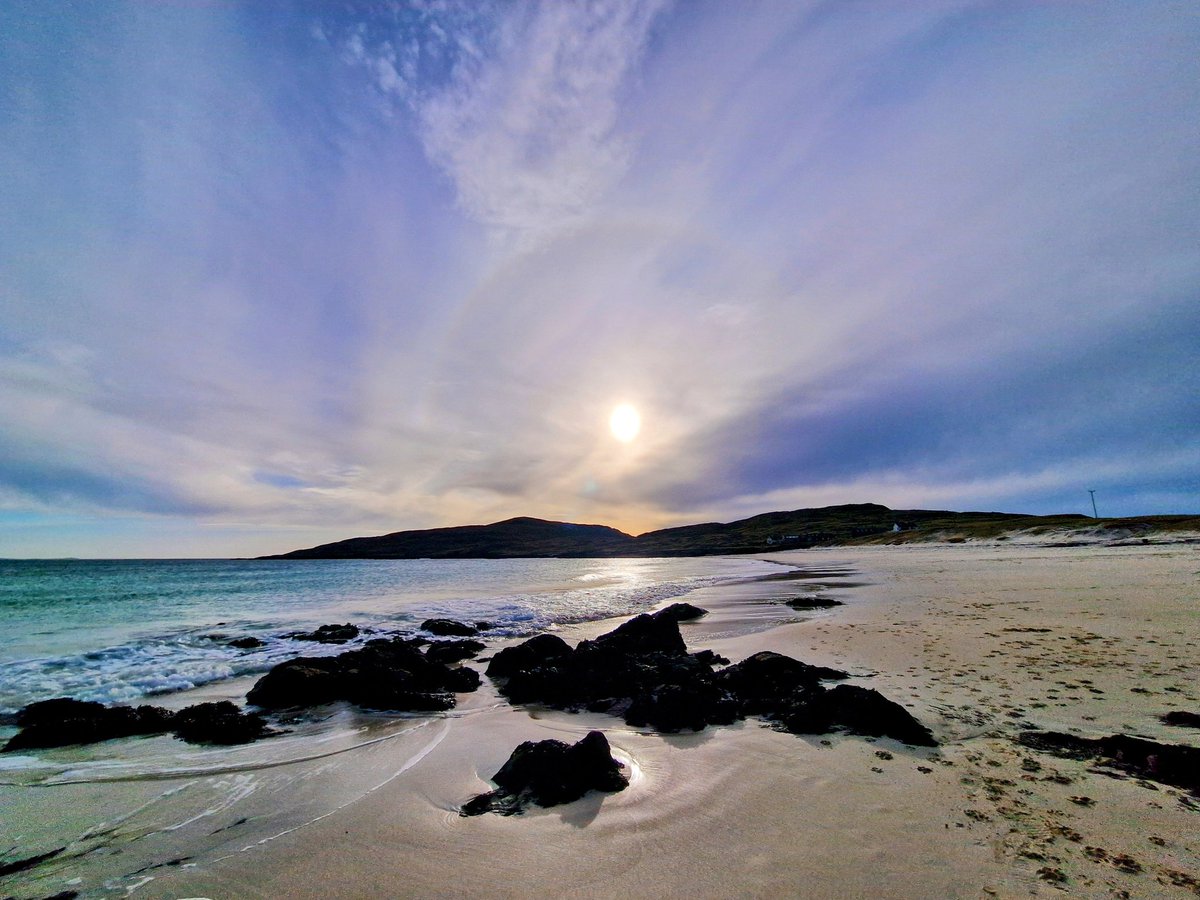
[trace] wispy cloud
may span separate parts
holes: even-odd
[[[618,130],[622,98],[630,88],[630,76],[641,60],[654,21],[667,6],[667,0],[605,0],[589,3],[539,2],[484,10],[472,4],[415,7],[398,23],[373,38],[364,24],[357,25],[340,44],[345,61],[367,70],[382,93],[395,96],[414,117],[419,135],[431,161],[452,181],[462,210],[519,247],[529,247],[547,234],[582,217],[624,175],[632,150],[633,137]]]
[[[242,554],[365,532],[535,514],[640,528],[839,500],[1050,511],[1083,506],[1087,487],[1102,488],[1116,513],[1179,510],[1200,504],[1194,461],[1176,448],[1197,443],[1200,253],[1200,158],[1195,153],[1200,32],[1173,3],[995,4],[965,0],[888,5],[613,2],[467,3],[415,2],[342,8],[278,5],[61,7],[36,16],[10,5],[0,16],[0,506],[44,516],[92,516],[98,541],[105,516],[152,517],[172,539],[202,521],[208,553],[224,528]],[[629,447],[610,440],[606,418],[619,400],[642,409],[644,433]],[[247,527],[268,535],[249,547]]]

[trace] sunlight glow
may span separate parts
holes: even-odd
[[[615,407],[610,418],[610,426],[613,436],[618,440],[624,443],[629,443],[636,438],[641,428],[641,418],[637,410],[631,404],[623,403]]]

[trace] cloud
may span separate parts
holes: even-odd
[[[1185,471],[1177,451],[1200,411],[1200,379],[1187,362],[1200,335],[1200,320],[1182,304],[1154,322],[1131,318],[1121,333],[1042,356],[982,356],[974,366],[956,366],[949,372],[906,364],[901,360],[842,383],[846,374],[820,382],[779,388],[741,414],[695,434],[681,453],[631,475],[630,494],[652,497],[667,508],[699,508],[765,494],[781,483],[812,491],[886,477],[904,481],[919,477],[930,496],[952,495],[969,482],[1006,483],[1005,498],[1034,489],[1028,475],[1054,470],[1057,483],[1040,474],[1036,487],[1049,493],[1083,481],[1117,487]],[[1125,485],[1116,473],[1125,468]],[[972,488],[974,497],[988,493]]]
[[[549,2],[506,7],[503,16],[484,17],[473,5],[443,7],[437,12],[407,20],[399,37],[366,47],[363,28],[352,32],[343,46],[349,60],[370,70],[380,90],[399,97],[412,109],[428,156],[453,182],[462,210],[520,246],[530,246],[545,235],[582,217],[624,174],[632,149],[630,137],[619,132],[620,101],[647,43],[650,28],[666,5],[663,0],[607,0],[588,4]]]
[[[285,535],[262,552],[322,538],[530,514],[643,528],[842,500],[1051,510],[1095,486],[1117,511],[1175,511],[1200,504],[1193,459],[1177,448],[1196,444],[1200,209],[1194,136],[1200,33],[1171,3],[1003,4],[950,0],[915,5],[407,2],[385,5],[64,8],[38,17],[0,9],[0,297],[0,487],[5,505],[51,515],[116,513],[206,524],[244,541],[246,526]],[[628,447],[611,440],[606,419],[618,401],[640,408],[644,432]]]

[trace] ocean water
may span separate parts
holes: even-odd
[[[416,630],[424,619],[438,615],[497,624],[496,635],[527,635],[565,624],[636,613],[698,588],[778,572],[778,566],[755,559],[718,557],[677,559],[395,560],[108,560],[0,561],[0,722],[30,702],[61,696],[123,704],[263,671],[285,658],[337,653],[379,634]],[[334,622],[350,622],[370,630],[349,645],[331,646],[289,639],[286,634]],[[228,640],[246,636],[258,637],[265,645],[249,651],[229,647]]]
[[[774,623],[792,612],[769,598],[797,590],[774,562],[732,557],[688,559],[387,561],[0,561],[0,744],[16,731],[11,714],[29,702],[62,695],[113,703],[153,702],[174,708],[210,699],[242,700],[256,675],[287,658],[340,653],[377,635],[414,632],[427,617],[440,616],[495,623],[488,636],[515,636],[652,609],[684,594],[704,606],[706,596],[746,596]],[[478,691],[461,695],[455,709],[435,714],[364,710],[345,703],[271,716],[272,737],[230,748],[187,744],[167,734],[0,755],[0,895],[33,900],[67,890],[89,897],[180,896],[156,890],[155,881],[171,871],[205,872],[211,863],[258,849],[346,810],[419,766],[413,785],[423,784],[433,765],[451,770],[458,786],[436,798],[407,793],[404,803],[423,805],[449,829],[459,826],[458,807],[490,773],[472,768],[477,746],[512,745],[535,734],[539,717],[513,711],[486,678]],[[368,630],[359,639],[339,647],[295,640],[288,633],[345,621]],[[231,648],[230,639],[257,636],[264,646],[249,650]],[[213,886],[203,896],[237,896]],[[620,724],[595,716],[598,728]],[[637,760],[621,758],[636,773]]]

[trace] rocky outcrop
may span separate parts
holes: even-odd
[[[443,664],[449,664],[461,661],[475,656],[485,649],[485,644],[476,640],[465,639],[440,641],[430,644],[425,651],[425,655],[428,660]]]
[[[486,672],[492,678],[507,678],[516,673],[526,671],[552,663],[556,660],[569,656],[573,651],[569,644],[557,635],[542,634],[533,637],[520,644],[503,649],[495,654],[489,662]]]
[[[1098,764],[1144,779],[1182,788],[1200,797],[1200,748],[1183,745],[1166,744],[1121,734],[1091,739],[1059,732],[1026,731],[1019,734],[1017,739],[1020,744],[1061,757],[1082,760],[1095,760]]]
[[[238,649],[255,649],[264,645],[264,641],[252,636],[247,636],[241,638],[233,639],[228,642],[228,646]]]
[[[229,700],[199,704],[187,707],[176,713],[172,719],[172,729],[176,737],[189,743],[230,745],[248,743],[258,739],[269,733],[266,721],[259,714],[245,713]]]
[[[367,708],[406,711],[438,711],[454,707],[455,694],[477,690],[481,676],[472,669],[448,665],[485,648],[478,641],[446,641],[435,645],[426,653],[421,653],[422,640],[396,637],[371,639],[365,646],[330,657],[298,658],[280,663],[259,679],[246,698],[251,705],[267,710],[309,707],[342,700]],[[230,701],[199,704],[174,713],[156,706],[106,706],[95,702],[61,698],[27,705],[15,718],[21,730],[3,747],[7,751],[84,744],[122,737],[173,732],[181,739],[193,743],[235,744],[249,742],[270,733],[265,720],[256,713],[246,714]],[[324,626],[311,634],[324,636],[323,643],[337,642],[355,626]]]
[[[778,653],[767,651],[761,651],[719,672],[715,680],[738,699],[742,714],[761,714],[778,712],[788,707],[797,693],[804,693],[820,687],[822,680],[839,680],[847,678],[848,674],[839,670],[810,665]]]
[[[258,681],[247,695],[248,703],[266,709],[308,707],[341,700],[369,708],[412,711],[444,710],[454,707],[454,693],[475,691],[479,683],[479,674],[468,668],[454,668],[422,654],[414,641],[402,638],[371,640],[365,647],[332,657],[294,659],[278,664]]]
[[[573,650],[561,640],[544,636],[513,649],[513,654],[497,654],[488,671],[491,677],[504,679],[499,689],[513,703],[541,703],[555,708],[604,712],[624,717],[629,724],[647,724],[665,732],[729,722],[736,713],[730,698],[713,683],[714,654],[688,654],[677,623],[669,614],[638,615],[607,634],[582,642]]]
[[[855,734],[880,737],[889,737],[907,744],[919,746],[936,746],[936,742],[928,729],[919,722],[903,707],[874,690],[854,685],[843,684],[821,692],[817,704],[821,712],[836,726]]]
[[[92,743],[122,737],[161,733],[170,730],[172,715],[168,710],[154,706],[125,706],[107,707],[100,703],[69,698],[57,698],[28,705],[18,713],[16,721],[21,730],[7,742],[3,751],[8,752],[25,749],[45,748]]]
[[[624,789],[628,782],[621,772],[622,765],[612,758],[608,741],[600,731],[591,731],[574,746],[555,740],[521,743],[491,780],[498,786],[495,791],[479,795],[466,803],[460,811],[463,816],[472,816],[490,812],[506,815],[521,814],[530,805],[549,807],[578,800],[590,791],[616,792]]]
[[[1165,724],[1178,727],[1183,727],[1200,728],[1200,713],[1196,713],[1184,711],[1172,711],[1161,716],[1161,721]]]
[[[686,646],[679,630],[678,621],[669,608],[654,614],[641,614],[623,623],[615,629],[592,640],[580,642],[576,652],[598,650],[606,653],[630,656],[641,656],[653,654],[674,655],[686,654]]]
[[[266,709],[319,705],[340,699],[344,691],[342,683],[342,669],[335,657],[320,658],[298,658],[285,661],[275,666],[257,682],[247,695],[247,703]]]
[[[793,609],[800,610],[809,610],[830,608],[843,605],[842,601],[839,601],[829,597],[821,595],[806,595],[785,601],[786,605]]]
[[[269,733],[266,722],[258,715],[244,713],[233,703],[226,701],[198,704],[173,713],[161,707],[149,706],[121,706],[107,707],[99,703],[68,698],[58,698],[28,705],[17,715],[17,723],[22,729],[4,747],[4,752],[92,743],[116,738],[173,732],[176,737],[190,743],[235,744],[252,741]]]
[[[343,644],[359,636],[361,630],[352,623],[323,625],[311,632],[297,632],[287,635],[290,639],[328,644]]]
[[[682,602],[672,604],[654,614],[657,618],[667,618],[679,622],[695,620],[707,615],[708,611],[689,603]]]
[[[421,625],[421,630],[436,636],[463,637],[470,637],[478,633],[479,628],[475,625],[444,618],[432,618],[424,621]]]
[[[688,729],[698,731],[709,725],[730,725],[739,718],[737,700],[709,680],[698,679],[690,683],[667,683],[644,690],[631,700],[624,714],[625,722],[636,727],[649,727],[659,732],[672,733]]]
[[[574,649],[556,636],[542,635],[496,654],[486,672],[497,681],[500,692],[513,703],[537,703],[560,709],[603,712],[622,717],[627,724],[667,732],[701,729],[709,725],[724,725],[755,714],[792,733],[825,733],[832,730],[887,737],[923,747],[936,744],[930,732],[899,705],[870,689],[842,684],[828,690],[822,682],[844,680],[849,674],[835,669],[810,665],[775,652],[762,651],[719,671],[714,667],[727,661],[708,650],[689,654],[680,632],[676,608],[669,607],[657,613],[639,615],[595,639],[581,642]]]

